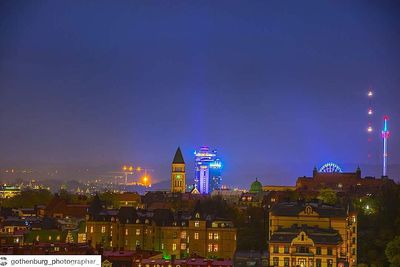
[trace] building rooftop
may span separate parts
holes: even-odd
[[[344,208],[317,203],[299,202],[283,202],[275,205],[271,208],[272,215],[279,216],[297,216],[304,211],[307,206],[311,207],[313,212],[315,212],[321,217],[347,217],[346,211]]]
[[[184,161],[180,147],[178,147],[176,152],[172,163],[182,164],[186,163]]]
[[[341,243],[342,239],[338,231],[330,228],[324,229],[317,227],[312,227],[305,225],[300,226],[296,224],[289,228],[280,228],[272,234],[271,239],[270,237],[270,242],[285,243],[290,243],[303,231],[308,237],[312,239],[315,244],[330,244],[335,245]]]

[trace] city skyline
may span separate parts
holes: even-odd
[[[195,147],[206,145],[220,149],[224,155],[224,184],[244,186],[257,177],[265,183],[278,184],[292,184],[298,176],[309,175],[314,168],[332,160],[351,172],[359,165],[365,175],[381,177],[382,144],[381,129],[383,115],[389,115],[391,136],[388,142],[388,176],[398,181],[400,174],[400,108],[398,104],[400,79],[398,71],[400,67],[399,5],[385,0],[375,3],[292,3],[290,10],[285,3],[254,2],[244,5],[238,2],[130,3],[110,6],[101,0],[97,4],[45,1],[39,6],[33,2],[5,1],[0,4],[0,24],[8,26],[0,28],[0,107],[1,139],[0,168],[19,167],[39,168],[45,166],[117,166],[129,162],[154,169],[154,175],[160,180],[168,180],[171,154],[180,145],[189,163]],[[366,114],[369,101],[366,94],[371,88],[374,93],[374,115],[371,122],[374,126],[371,144],[367,146]],[[192,181],[192,173],[188,171],[188,179]]]

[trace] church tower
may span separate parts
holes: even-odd
[[[185,163],[179,146],[176,152],[172,163],[171,184],[171,192],[179,192],[184,193],[186,190],[186,182],[185,167]]]

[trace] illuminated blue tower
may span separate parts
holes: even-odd
[[[213,150],[211,151],[209,147],[203,146],[197,151],[195,151],[195,185],[202,194],[207,194],[213,191],[213,190],[221,188],[222,179],[221,175],[222,165],[221,160],[217,156],[217,151]]]

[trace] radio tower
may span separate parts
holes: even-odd
[[[373,91],[370,88],[367,94],[367,96],[369,101],[368,105],[369,104],[367,112],[368,118],[368,124],[367,128],[368,138],[368,159],[372,158],[371,148],[372,136],[373,132],[372,121],[373,112],[374,113],[372,105],[372,99],[374,95]]]
[[[387,177],[387,159],[388,155],[387,150],[387,141],[390,135],[390,133],[388,129],[388,116],[384,116],[384,123],[382,132],[383,144],[383,177]]]

